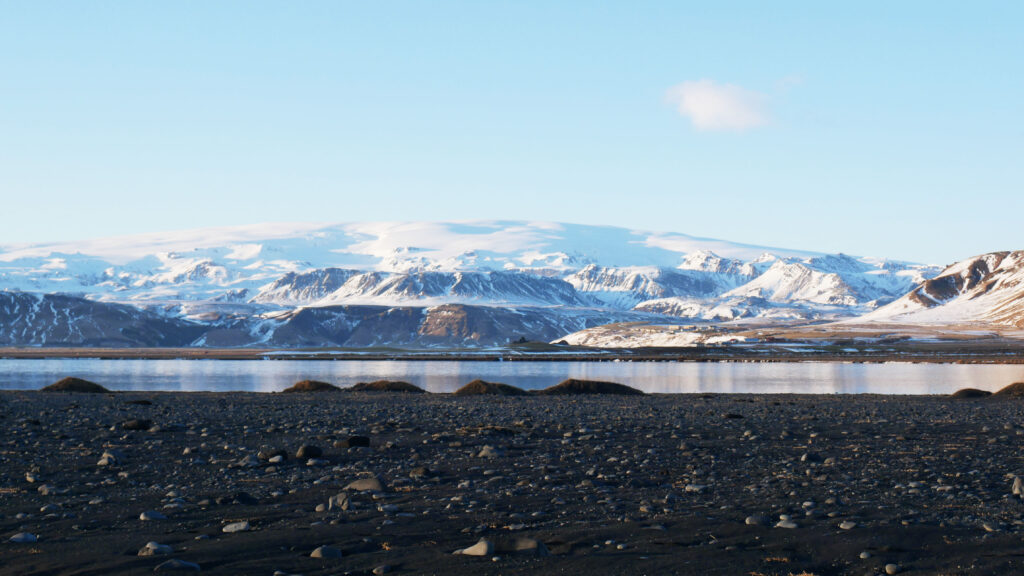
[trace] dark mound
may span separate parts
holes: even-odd
[[[342,390],[338,387],[326,382],[311,380],[304,380],[296,383],[292,386],[283,390],[282,392],[289,393],[312,392],[334,392]]]
[[[358,383],[350,388],[351,391],[364,392],[398,392],[421,393],[426,391],[408,382],[398,381],[380,380],[368,383]]]
[[[643,395],[641,391],[631,387],[617,383],[597,381],[572,379],[568,379],[555,386],[541,390],[539,394],[554,395],[612,394],[625,395]]]
[[[995,392],[995,395],[1000,396],[1020,397],[1024,397],[1024,382],[1018,382],[1009,385]]]
[[[56,382],[41,389],[41,391],[48,392],[68,392],[91,393],[108,393],[111,391],[104,387],[93,382],[78,378],[72,377],[66,377]]]
[[[485,395],[495,395],[510,396],[527,395],[526,391],[513,386],[501,383],[492,383],[477,379],[465,385],[453,393],[458,396]]]
[[[991,396],[993,394],[988,391],[972,388],[959,389],[951,395],[952,398],[963,399],[968,399],[983,398]]]

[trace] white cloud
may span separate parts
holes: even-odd
[[[690,119],[696,129],[707,131],[742,131],[765,125],[769,122],[767,107],[767,95],[730,84],[720,84],[708,79],[689,81],[674,86],[667,91],[667,100],[677,107],[680,114]]]

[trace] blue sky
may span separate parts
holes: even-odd
[[[1024,4],[1013,2],[254,2],[0,2],[0,244],[32,242],[273,221],[540,219],[680,232],[747,243],[944,263],[986,251],[1024,248],[1020,219],[1024,211],[1024,47],[1019,30]]]

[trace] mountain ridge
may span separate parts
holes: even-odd
[[[247,226],[65,243],[37,244],[0,248],[0,290],[81,298],[86,302],[133,306],[160,321],[181,321],[207,330],[194,345],[253,345],[270,342],[279,329],[296,334],[280,346],[307,340],[338,346],[339,339],[298,335],[295,321],[319,335],[318,323],[384,322],[376,328],[389,331],[385,316],[371,322],[362,316],[379,307],[419,311],[402,322],[408,334],[391,333],[395,342],[442,346],[446,341],[463,345],[474,340],[494,342],[504,333],[530,337],[531,324],[538,339],[548,340],[552,330],[588,328],[576,320],[622,322],[646,320],[722,322],[746,318],[841,319],[859,316],[900,298],[920,282],[938,274],[939,268],[900,261],[755,246],[668,232],[649,232],[616,227],[521,221],[478,221],[474,222],[399,222]],[[423,320],[412,321],[414,315],[437,319],[444,306],[461,306],[461,315],[502,328],[437,332],[445,337],[414,336]],[[342,339],[369,345],[370,338]],[[334,313],[307,312],[318,307]]]

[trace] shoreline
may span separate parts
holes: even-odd
[[[132,392],[93,394],[0,391],[0,421],[7,431],[0,452],[0,566],[19,575],[149,573],[169,559],[198,564],[202,574],[343,574],[484,574],[587,573],[831,575],[882,573],[892,563],[903,574],[1010,574],[1024,569],[1019,551],[1024,529],[1014,479],[1024,471],[1013,456],[1024,433],[1024,400],[1010,397],[962,400],[944,396],[761,394],[672,394],[497,397],[367,392],[282,394],[214,392]],[[15,534],[30,534],[35,542],[9,542]],[[138,555],[152,541],[161,554]],[[486,555],[454,554],[469,549]]]
[[[572,349],[564,351],[502,350],[346,350],[258,349],[136,348],[0,348],[0,360],[61,359],[142,360],[334,361],[383,361],[538,362],[683,362],[792,363],[805,362],[870,363],[904,362],[911,363],[966,364],[1024,364],[1024,343],[992,342],[969,343],[959,342],[907,345],[887,345],[883,351],[877,346],[867,346],[842,352],[834,350],[835,346],[792,344],[788,348],[805,347],[799,351],[780,346],[642,349]]]

